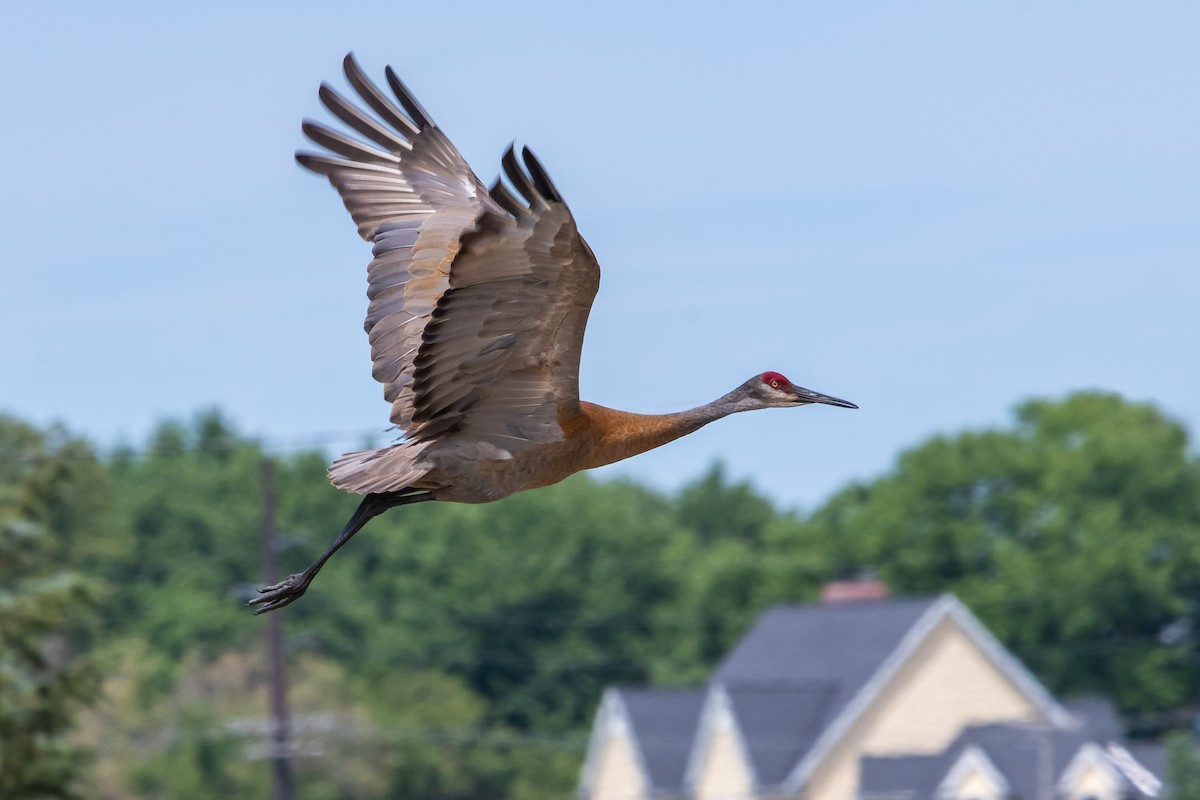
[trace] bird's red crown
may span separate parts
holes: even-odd
[[[768,371],[762,374],[762,382],[772,388],[775,389],[787,388],[791,386],[791,382],[783,375],[777,372]]]

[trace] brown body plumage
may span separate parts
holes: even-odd
[[[374,245],[368,272],[369,309],[365,324],[371,346],[374,377],[381,382],[403,440],[385,448],[347,453],[332,464],[329,478],[339,488],[365,495],[362,504],[326,553],[306,570],[261,591],[259,612],[280,608],[299,597],[328,558],[372,517],[391,507],[428,500],[481,503],[557,482],[580,470],[610,464],[665,444],[733,412],[822,402],[853,408],[853,404],[797,387],[777,373],[758,374],[722,398],[689,411],[664,415],[631,414],[578,400],[579,361],[588,314],[599,284],[599,266],[544,168],[526,148],[520,163],[511,146],[501,160],[510,187],[498,180],[486,188],[389,67],[385,73],[396,102],[368,80],[351,55],[345,58],[345,74],[369,114],[323,83],[319,95],[328,110],[364,138],[358,139],[306,120],[303,132],[329,153],[297,153],[301,165],[327,177],[340,194],[362,237]]]

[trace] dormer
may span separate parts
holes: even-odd
[[[1059,800],[1119,800],[1126,795],[1125,789],[1126,783],[1121,774],[1107,755],[1096,743],[1089,742],[1082,745],[1071,760],[1059,779],[1056,787]]]
[[[982,749],[974,746],[965,748],[936,789],[935,796],[937,800],[1004,800],[1011,794],[1008,782]]]

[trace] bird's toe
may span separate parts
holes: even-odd
[[[258,615],[282,608],[288,605],[300,596],[298,594],[279,598],[264,603],[259,608],[255,609],[254,614]]]
[[[309,577],[302,573],[292,575],[277,583],[257,589],[260,595],[247,601],[247,605],[256,605],[261,606],[254,611],[256,615],[281,608],[289,604],[304,594],[309,582]]]

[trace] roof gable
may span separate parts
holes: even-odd
[[[715,670],[709,687],[685,690],[609,690],[606,699],[629,730],[646,783],[659,792],[675,792],[697,784],[718,734],[731,741],[758,789],[799,791],[830,751],[841,741],[938,627],[949,620],[964,634],[963,641],[978,651],[1054,727],[1067,727],[1073,719],[1020,664],[952,595],[931,598],[866,601],[767,609]]]
[[[936,789],[936,796],[948,800],[955,800],[962,797],[997,798],[1006,797],[1011,793],[1009,783],[983,750],[975,746],[967,746],[951,767]]]
[[[1099,796],[1109,796],[1121,792],[1125,779],[1099,745],[1093,742],[1086,742],[1079,749],[1059,777],[1056,788],[1059,796],[1066,798],[1081,798]]]
[[[1075,720],[1028,671],[954,596],[947,594],[924,602],[923,612],[900,636],[885,656],[874,664],[872,673],[856,687],[853,695],[847,698],[824,731],[785,782],[785,789],[795,792],[804,785],[824,758],[847,733],[859,717],[867,711],[905,664],[943,621],[951,619],[978,650],[1054,727],[1067,728],[1075,726]]]
[[[746,743],[735,715],[730,695],[723,685],[715,683],[710,685],[706,695],[697,733],[685,772],[682,787],[688,795],[698,798],[732,793],[740,796],[753,788],[757,781]]]
[[[622,785],[621,794],[640,793],[649,782],[647,770],[638,749],[624,703],[618,690],[608,689],[604,694],[594,724],[581,776],[580,795],[586,797],[606,798],[613,796],[614,788]]]
[[[725,687],[759,786],[781,786],[795,767],[914,626],[938,602],[937,598],[916,599],[846,602],[823,605],[777,606],[766,610],[714,671],[712,682]]]

